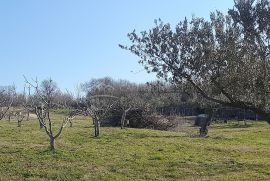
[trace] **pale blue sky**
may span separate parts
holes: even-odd
[[[0,79],[0,85],[7,85],[15,83],[20,91],[24,84],[23,74],[31,79],[36,77],[41,80],[50,77],[57,82],[58,85],[62,90],[67,89],[73,90],[76,85],[91,79],[107,76],[117,79],[125,79],[136,82],[144,82],[155,79],[154,75],[147,74],[137,62],[138,58],[130,53],[119,48],[117,44],[129,44],[126,34],[134,29],[138,31],[147,30],[154,26],[154,19],[161,18],[164,22],[168,22],[175,25],[186,16],[189,18],[193,15],[208,18],[210,12],[217,9],[225,12],[233,6],[233,0],[113,0],[21,0],[0,0],[0,60],[1,64]]]

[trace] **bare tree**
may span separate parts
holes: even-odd
[[[16,112],[14,111],[10,111],[10,109],[6,115],[8,117],[8,121],[9,121],[13,118],[11,117],[14,117],[16,116]]]
[[[105,99],[106,98],[114,96],[113,97],[115,98],[114,103],[114,108],[122,111],[122,115],[120,120],[120,124],[121,128],[123,128],[127,125],[129,121],[126,118],[126,116],[131,109],[136,108],[137,102],[141,102],[138,100],[141,100],[139,95],[143,95],[138,92],[139,88],[139,86],[138,85],[125,80],[120,80],[116,81],[109,77],[104,77],[106,78],[97,79],[93,79],[90,81],[83,84],[83,88],[87,94],[88,97],[93,97],[102,95],[106,95]],[[115,111],[118,112],[120,111]]]
[[[24,96],[24,101],[23,105],[26,105],[29,99],[30,99],[31,93],[31,86],[30,85],[26,88],[27,87],[24,87],[24,91],[23,98]],[[26,120],[29,120],[30,115],[30,111],[31,110],[27,109],[27,105],[25,108],[27,112],[27,115]],[[27,92],[26,91],[27,88]]]
[[[75,117],[75,115],[71,114],[69,114],[66,118],[70,125],[71,128],[73,125],[73,121]]]
[[[118,99],[118,97],[107,95],[95,95],[97,96],[92,96],[88,97],[87,104],[87,113],[91,116],[93,120],[95,133],[95,137],[98,137],[100,133],[100,122],[105,119],[108,115],[110,109],[117,103]]]
[[[27,117],[27,114],[24,113],[20,111],[19,111],[15,113],[15,117],[17,121],[18,125],[18,127],[21,127],[21,124],[23,120]]]
[[[69,119],[65,118],[64,118],[62,123],[60,127],[56,133],[54,133],[52,122],[51,111],[55,106],[54,101],[54,94],[56,93],[57,89],[56,83],[51,80],[52,79],[46,80],[45,80],[39,85],[38,81],[36,79],[33,83],[29,81],[25,78],[26,83],[32,87],[35,91],[35,97],[38,98],[38,105],[32,101],[33,104],[30,106],[35,108],[35,112],[37,116],[38,120],[40,124],[44,129],[49,138],[50,142],[49,146],[50,150],[54,150],[55,148],[55,141],[61,134],[63,129],[67,124]]]
[[[0,91],[0,120],[1,120],[5,117],[13,102],[15,94],[15,90],[14,85],[13,87],[9,87],[5,89],[1,90]]]
[[[124,90],[123,93],[120,98],[119,96],[118,104],[122,112],[121,121],[120,120],[121,125],[121,129],[130,125],[130,120],[126,119],[126,118],[128,114],[131,110],[141,109],[145,111],[146,109],[146,105],[148,104],[147,100],[145,100],[141,99],[139,95],[138,96],[138,92],[130,91],[128,92],[126,89],[126,93]]]
[[[122,103],[121,106],[122,104],[121,108],[122,108],[123,115],[122,113],[121,122],[121,129],[122,129],[128,125],[129,125],[129,122],[126,118],[127,113],[131,110],[132,106],[131,105],[127,105]]]
[[[85,116],[87,115],[85,110],[81,109],[77,109],[75,110],[71,110],[66,114],[65,119],[67,119],[68,122],[71,128],[73,126],[73,122],[76,116],[81,115]]]
[[[46,118],[46,114],[45,110],[43,106],[44,105],[42,102],[41,96],[38,95],[37,92],[38,91],[40,95],[40,91],[36,90],[36,88],[39,89],[37,80],[33,81],[34,83],[34,84],[30,83],[26,78],[27,77],[24,77],[26,82],[29,85],[27,86],[28,92],[28,96],[25,91],[26,88],[24,88],[24,99],[22,103],[22,105],[24,108],[28,113],[27,117],[30,116],[30,112],[32,112],[36,114],[39,113],[44,120]],[[38,120],[39,124],[39,128],[42,129],[44,128],[43,123]],[[34,88],[34,92],[32,94],[31,92],[31,88]],[[34,85],[35,83],[37,85]],[[12,117],[12,114],[11,115]]]

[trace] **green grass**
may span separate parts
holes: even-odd
[[[0,181],[9,180],[270,180],[270,126],[263,122],[248,122],[248,127],[238,126],[234,123],[226,124],[213,124],[209,129],[209,136],[205,138],[200,138],[191,135],[197,134],[197,128],[190,127],[187,132],[169,132],[152,130],[140,129],[101,128],[101,134],[100,138],[94,138],[90,120],[83,118],[76,120],[73,127],[66,127],[63,131],[62,135],[56,140],[56,151],[52,152],[48,150],[48,138],[44,131],[39,129],[38,122],[33,120],[23,122],[22,127],[18,127],[15,121],[9,122],[5,120],[0,121]],[[59,114],[56,118],[61,121]]]

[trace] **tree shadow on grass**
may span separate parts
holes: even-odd
[[[181,138],[184,136],[182,135],[163,135],[165,136],[161,135],[154,135],[140,134],[135,134],[133,135],[129,135],[129,137],[138,139],[147,138]]]
[[[236,124],[232,124],[228,123],[230,124],[215,125],[215,127],[213,128],[218,129],[227,129],[242,128],[249,128],[254,126],[251,124],[240,124],[234,123]]]
[[[47,149],[39,150],[36,151],[37,155],[42,156],[46,156],[44,157],[48,156],[51,156],[59,158],[65,157],[68,153],[60,149],[50,150],[48,147]]]

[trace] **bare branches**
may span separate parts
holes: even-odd
[[[68,118],[64,118],[64,119],[60,128],[59,129],[58,133],[54,136],[54,139],[58,138],[61,134],[63,129],[68,123],[69,122]]]
[[[100,133],[100,122],[108,116],[108,113],[111,108],[115,105],[116,105],[119,99],[118,97],[109,95],[96,95],[94,96],[89,96],[88,100],[87,101],[87,107],[86,112],[92,117],[94,125],[95,131],[95,137],[98,137]]]
[[[2,120],[5,116],[12,105],[14,100],[15,92],[15,88],[14,86],[9,90],[1,90],[0,95],[0,109],[1,107],[0,114],[0,120]]]
[[[16,113],[15,116],[17,120],[18,126],[19,127],[21,127],[21,124],[24,119],[26,116],[25,114],[20,111]]]
[[[52,119],[50,113],[50,111],[55,107],[53,106],[58,105],[58,103],[54,103],[54,97],[57,90],[57,86],[56,85],[51,79],[47,80],[44,80],[40,85],[37,80],[37,79],[32,82],[28,81],[26,77],[24,76],[26,84],[30,87],[34,89],[35,94],[31,97],[29,89],[29,98],[36,98],[36,100],[29,101],[25,104],[24,108],[25,106],[29,111],[29,107],[35,110],[35,115],[36,113],[40,126],[40,128],[44,128],[44,129],[50,140],[50,149],[53,150],[55,149],[55,139],[59,137],[61,134],[63,129],[66,125],[68,123],[68,119],[65,118],[62,123],[57,133],[54,133],[53,128]]]
[[[27,84],[33,88],[34,88],[35,91],[37,96],[41,98],[44,103],[48,105],[49,104],[46,99],[41,93],[39,88],[39,84],[37,78],[35,79],[37,80],[32,80],[35,82],[33,83],[32,83],[29,81],[28,80],[25,76],[24,77],[26,84]]]

